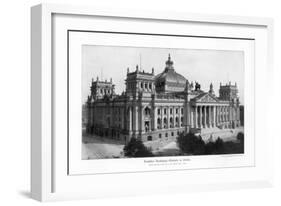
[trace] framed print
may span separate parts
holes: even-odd
[[[140,11],[114,11],[47,4],[33,7],[31,11],[32,35],[32,170],[31,192],[33,198],[42,201],[128,195],[216,189],[268,186],[272,185],[272,138],[268,133],[269,126],[267,109],[272,104],[263,97],[271,83],[272,71],[272,20],[265,18],[214,16],[177,13],[165,14]]]

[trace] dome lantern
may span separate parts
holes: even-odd
[[[166,62],[166,66],[165,70],[174,70],[173,64],[173,60],[172,62],[170,54],[168,56],[168,60]]]

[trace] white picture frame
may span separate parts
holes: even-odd
[[[180,13],[156,13],[145,11],[134,11],[120,10],[116,11],[107,9],[49,4],[41,4],[31,8],[31,95],[31,185],[31,197],[40,201],[46,201],[89,198],[119,196],[141,194],[201,191],[217,189],[229,189],[251,187],[260,187],[273,186],[273,150],[273,137],[268,134],[270,124],[267,120],[268,116],[267,109],[273,104],[269,101],[272,96],[266,88],[270,87],[273,74],[273,20],[268,18],[223,16]],[[61,29],[74,29],[59,24],[55,19],[56,16],[67,16],[70,20],[75,17],[79,18],[70,23],[74,25],[79,24],[82,30],[87,30],[90,24],[87,19],[106,19],[105,25],[102,21],[99,27],[112,26],[112,31],[118,32],[123,31],[126,25],[133,25],[135,20],[142,26],[135,28],[134,32],[147,26],[151,33],[164,33],[161,29],[150,26],[159,22],[164,25],[175,26],[176,30],[170,33],[180,35],[186,25],[190,24],[194,26],[203,25],[201,29],[195,29],[191,36],[211,37],[229,39],[242,38],[255,39],[254,54],[254,96],[255,102],[253,102],[255,136],[254,145],[255,154],[254,163],[251,167],[221,168],[209,168],[157,171],[133,171],[121,173],[99,174],[86,173],[87,166],[83,168],[84,172],[78,171],[76,166],[74,174],[69,174],[68,161],[69,156],[68,147],[69,139],[65,138],[65,133],[58,132],[57,125],[62,125],[62,129],[67,124],[64,120],[68,114],[58,112],[58,102],[62,102],[61,107],[65,106],[58,96],[67,97],[67,92],[58,84],[58,80],[66,80],[65,73],[60,73],[61,68],[57,68],[56,55],[68,47],[64,43],[58,48],[54,42],[55,33]],[[124,25],[119,28],[113,23],[119,19]],[[263,98],[266,91],[267,101]],[[64,61],[62,67],[66,66]]]

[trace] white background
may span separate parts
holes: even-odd
[[[37,1],[9,0],[11,1],[2,2],[0,16],[1,25],[0,40],[1,63],[0,90],[1,99],[0,104],[1,138],[0,145],[0,197],[1,205],[36,205],[39,203],[29,198],[30,164],[30,46],[30,12],[29,7],[41,1]],[[105,0],[101,1],[95,0],[62,0],[60,1],[48,1],[58,3],[68,3],[89,5],[96,6],[105,6],[115,8],[130,8],[143,10],[174,11],[213,14],[241,15],[246,16],[262,16],[273,17],[275,21],[275,30],[274,34],[275,38],[274,46],[275,58],[275,73],[274,88],[267,89],[274,89],[276,107],[269,108],[272,114],[272,129],[275,135],[275,187],[268,189],[259,189],[228,191],[221,191],[181,194],[176,195],[132,197],[123,198],[91,200],[51,203],[62,205],[75,205],[79,204],[88,205],[178,205],[253,205],[280,205],[281,184],[280,183],[281,165],[280,132],[278,123],[281,113],[280,107],[278,108],[281,95],[280,89],[281,65],[278,57],[281,55],[281,19],[280,6],[277,1],[269,0],[254,1],[246,0],[216,0],[208,1],[198,0],[194,1],[182,0],[160,0]]]

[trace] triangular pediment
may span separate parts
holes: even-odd
[[[201,94],[194,98],[194,101],[197,102],[203,102],[210,103],[214,103],[218,102],[218,99],[213,95],[208,93],[205,93]]]

